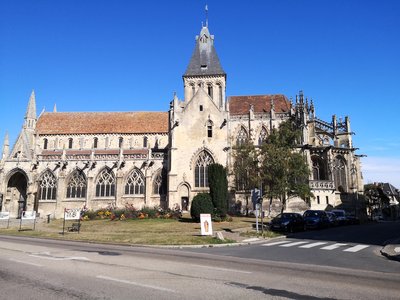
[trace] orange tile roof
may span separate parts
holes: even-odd
[[[168,112],[47,112],[42,114],[38,120],[36,128],[37,133],[42,134],[90,134],[117,133],[121,134],[126,133],[135,133],[139,134],[146,133],[168,133]]]
[[[239,115],[248,113],[251,105],[253,105],[255,113],[270,112],[271,110],[271,99],[273,99],[275,108],[275,112],[279,113],[284,112],[288,112],[291,106],[290,102],[287,97],[281,94],[277,94],[275,95],[263,95],[241,96],[232,96],[228,97],[230,114],[235,115]]]

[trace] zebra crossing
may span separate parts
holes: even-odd
[[[334,250],[340,250],[346,252],[355,253],[370,247],[370,245],[365,245],[361,244],[355,245],[343,243],[336,243],[317,241],[319,242],[309,241],[303,241],[283,240],[274,242],[262,244],[261,246],[270,247],[274,246],[287,248],[292,247],[296,247],[304,249],[317,248],[321,250],[329,251]]]

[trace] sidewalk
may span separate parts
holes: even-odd
[[[393,260],[400,261],[400,238],[396,238],[398,239],[394,239],[388,242],[388,244],[381,249],[381,254],[388,258],[389,259]]]

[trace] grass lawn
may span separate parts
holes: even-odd
[[[109,243],[159,245],[196,245],[209,244],[232,243],[238,241],[239,233],[231,234],[240,230],[242,236],[255,236],[255,232],[252,228],[252,224],[255,223],[255,218],[249,217],[233,217],[232,222],[213,222],[213,231],[220,231],[224,232],[225,241],[221,241],[214,237],[200,235],[200,223],[193,223],[189,216],[183,216],[182,220],[164,219],[140,219],[117,221],[112,221],[108,219],[85,221],[81,221],[80,233],[74,232],[67,232],[67,228],[62,236],[63,220],[52,220],[49,224],[38,221],[35,231],[31,230],[33,226],[29,225],[23,226],[24,230],[19,231],[19,223],[7,229],[1,224],[0,234],[7,234],[23,236],[30,236],[70,240],[76,240]],[[66,221],[66,227],[70,226],[74,221]]]

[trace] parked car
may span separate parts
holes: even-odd
[[[347,224],[353,225],[357,225],[361,223],[360,222],[359,218],[353,215],[347,215],[346,218],[347,220]]]
[[[308,210],[304,212],[303,217],[306,229],[318,229],[325,228],[330,226],[330,224],[328,216],[326,212],[322,210]]]
[[[337,218],[337,221],[339,225],[346,225],[347,223],[347,219],[345,210],[337,209],[333,210],[330,211],[335,214]]]
[[[302,230],[304,230],[304,221],[302,215],[297,213],[281,213],[271,220],[270,225],[270,229],[276,231],[283,231],[292,232]]]
[[[327,213],[326,211],[330,224],[330,226],[335,226],[339,225],[338,222],[336,215],[333,213],[328,211]]]

